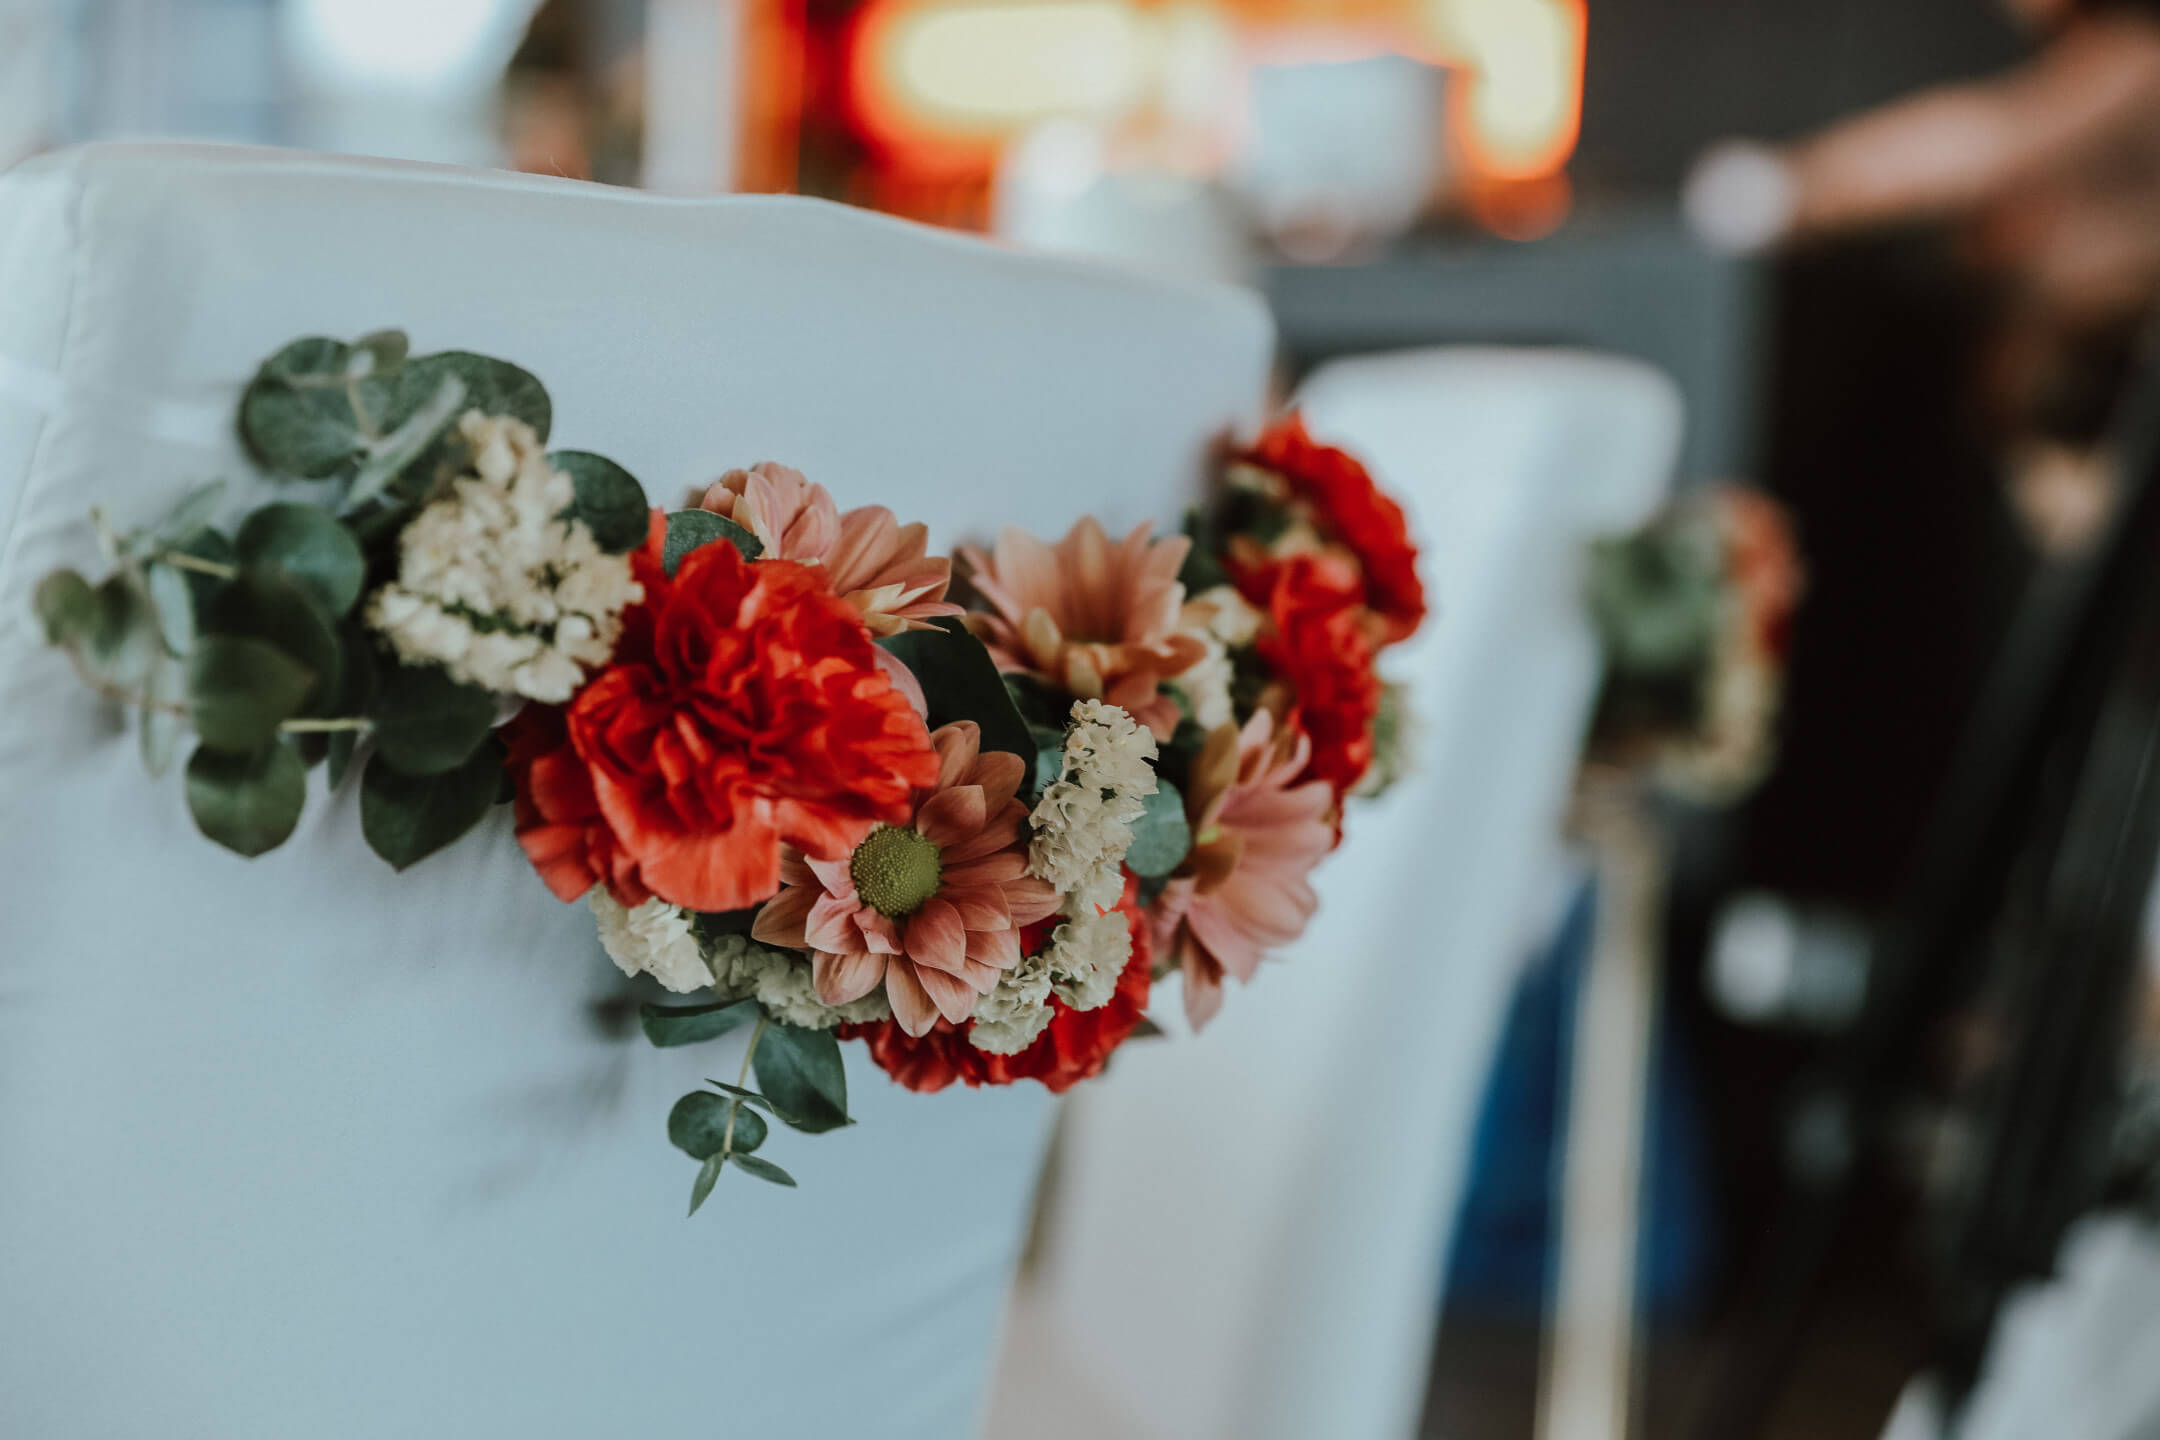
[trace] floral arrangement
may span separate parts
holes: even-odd
[[[927,551],[927,529],[875,504],[843,511],[825,487],[778,463],[727,472],[673,513],[651,507],[637,479],[599,454],[548,448],[553,411],[542,384],[512,363],[459,351],[414,357],[401,334],[300,340],[266,360],[240,400],[239,434],[282,495],[220,530],[223,485],[203,487],[156,524],[122,535],[94,514],[112,572],[100,582],[57,571],[35,595],[46,634],[96,690],[139,711],[144,759],[161,774],[191,731],[186,802],[205,836],[247,857],[275,848],[294,831],[317,763],[333,788],[357,777],[364,838],[394,868],[420,863],[507,801],[524,854],[558,900],[586,904],[617,967],[690,1001],[643,1006],[645,1036],[664,1047],[750,1030],[740,1075],[681,1098],[667,1122],[671,1140],[698,1162],[693,1213],[726,1167],[792,1186],[762,1150],[772,1120],[812,1134],[850,1123],[838,1042],[856,1038],[894,1079],[916,1090],[1034,1080],[1060,1091],[1094,1074],[1143,1024],[1153,982],[1175,970],[1196,1027],[1314,912],[1310,871],[1339,841],[1345,797],[1399,774],[1400,707],[1377,675],[1380,653],[1418,628],[1426,608],[1404,515],[1351,456],[1313,441],[1293,414],[1235,455],[1184,535],[1110,534],[1086,518],[1053,544],[1012,529],[953,563]]]
[[[1628,767],[1642,762],[1662,786],[1685,798],[1708,804],[1729,804],[1756,788],[1772,766],[1791,621],[1806,582],[1783,507],[1757,490],[1714,486],[1680,501],[1634,536],[1600,543],[1593,548],[1588,589],[1589,607],[1606,655],[1606,677],[1592,729],[1591,754]]]

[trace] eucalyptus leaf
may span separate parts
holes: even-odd
[[[234,555],[245,571],[278,574],[305,589],[332,619],[341,618],[351,610],[366,582],[366,560],[356,539],[326,511],[310,504],[275,503],[256,509],[243,523],[234,540]]]
[[[708,1078],[707,1082],[718,1090],[743,1102],[772,1114],[779,1114],[775,1108],[767,1098],[749,1089]]]
[[[674,575],[684,557],[705,545],[723,540],[733,544],[745,560],[756,560],[762,553],[762,542],[747,530],[724,517],[701,509],[684,509],[668,514],[663,551],[663,569],[669,576]]]
[[[34,596],[34,607],[44,630],[47,644],[70,645],[86,639],[96,622],[99,606],[96,591],[82,575],[70,568],[52,571],[40,581]]]
[[[237,568],[232,543],[221,531],[202,527],[166,546],[168,550],[218,565]],[[232,580],[194,567],[174,566],[187,582],[191,593],[193,615],[201,617]]]
[[[366,373],[377,374],[397,369],[409,356],[409,339],[403,331],[396,329],[386,329],[368,334],[353,343],[351,363],[356,368],[364,354],[367,362]]]
[[[568,514],[585,524],[602,550],[617,554],[633,551],[648,540],[651,510],[642,486],[626,469],[606,457],[582,451],[558,451],[547,455],[549,464],[571,477],[576,495]]]
[[[226,636],[244,636],[266,641],[306,667],[315,676],[315,683],[293,714],[322,716],[332,713],[339,703],[345,669],[344,647],[334,620],[321,605],[314,590],[278,569],[249,569],[238,580],[220,589],[207,607],[198,610],[198,630]]]
[[[935,621],[936,629],[906,631],[877,640],[878,644],[908,667],[920,683],[928,703],[928,724],[933,730],[945,724],[964,720],[973,721],[981,728],[980,748],[1017,754],[1033,768],[1038,756],[1038,744],[983,643],[967,631],[957,616]]]
[[[701,1043],[718,1037],[759,1019],[760,1009],[755,999],[734,1002],[676,1007],[645,1005],[641,1006],[641,1019],[645,1035],[653,1046],[665,1048]]]
[[[243,754],[254,752],[274,738],[282,721],[292,716],[316,681],[312,671],[267,641],[245,636],[213,635],[202,638],[191,651],[187,665],[187,690],[194,728],[207,748]]]
[[[1171,781],[1158,775],[1157,791],[1143,798],[1147,809],[1133,824],[1133,841],[1125,856],[1125,863],[1136,875],[1153,878],[1168,876],[1191,850],[1192,838],[1181,792]]]
[[[806,1133],[822,1133],[852,1123],[848,1117],[845,1070],[836,1039],[830,1032],[775,1023],[767,1025],[754,1056],[753,1065],[760,1090],[787,1124]]]
[[[124,571],[108,577],[94,588],[94,614],[80,652],[91,671],[103,682],[124,689],[137,689],[149,664],[162,652],[163,640],[147,593],[132,575]]]
[[[750,1153],[763,1144],[768,1132],[764,1118],[734,1099],[699,1090],[682,1096],[671,1110],[668,1120],[669,1141],[699,1161],[720,1154],[725,1143],[731,1156]]]
[[[501,755],[494,745],[480,747],[464,764],[446,773],[412,777],[383,762],[378,753],[363,771],[361,798],[362,833],[371,848],[397,870],[405,870],[460,838],[484,817],[496,800],[502,776]]]
[[[184,657],[192,647],[195,636],[194,595],[184,572],[170,565],[153,561],[146,569],[146,586],[167,652],[176,657]]]
[[[188,539],[209,524],[225,494],[228,484],[222,479],[216,479],[199,486],[189,492],[154,527],[155,538],[168,545]]]
[[[243,394],[240,410],[240,433],[250,453],[267,471],[302,478],[325,478],[348,468],[367,440],[354,410],[348,381],[352,352],[344,343],[320,336],[294,341],[266,360]]]
[[[380,497],[408,470],[432,450],[465,408],[466,390],[463,382],[454,374],[441,376],[433,395],[383,439],[370,445],[340,508],[349,512]]]
[[[545,388],[533,374],[510,362],[465,351],[447,351],[408,360],[397,372],[394,392],[378,423],[395,430],[439,396],[443,379],[454,377],[464,389],[466,407],[490,416],[505,416],[526,422],[544,446],[552,426],[552,405]]]
[[[276,847],[291,835],[301,813],[306,791],[305,766],[290,748],[273,740],[252,753],[226,752],[205,745],[197,747],[187,766],[186,787],[190,811],[200,831],[213,841],[243,856],[253,857]]]
[[[767,1182],[795,1189],[797,1183],[787,1171],[760,1156],[737,1154],[729,1157],[731,1163],[744,1172]]]
[[[342,730],[328,734],[326,749],[327,768],[326,775],[328,785],[334,790],[341,786],[355,756],[359,742],[358,731]]]
[[[377,754],[395,769],[414,776],[439,774],[462,766],[486,740],[495,719],[496,699],[489,691],[455,681],[439,666],[392,664],[379,673],[377,690],[369,710]]]
[[[692,1189],[688,1213],[694,1216],[710,1194],[721,1171],[723,1160],[720,1155],[715,1154],[706,1158],[700,1168]]]

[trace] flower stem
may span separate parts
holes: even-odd
[[[738,1075],[737,1088],[747,1088],[747,1081],[750,1075],[752,1060],[767,1023],[765,1018],[761,1016],[754,1029]],[[723,1159],[732,1153],[732,1139],[742,1102],[738,1097],[731,1105],[727,1123],[723,1133],[723,1143],[721,1152]]]
[[[159,550],[150,559],[177,569],[186,570],[229,581],[237,578],[240,573],[238,567],[198,557],[188,553],[168,548]]]
[[[103,698],[126,707],[142,707],[184,719],[191,717],[191,709],[187,704],[114,684],[95,675],[85,663],[79,650],[69,645],[65,650],[81,682]],[[373,727],[368,717],[349,716],[326,718],[294,718],[280,722],[279,731],[286,734],[324,733],[348,731],[363,732]]]
[[[339,717],[335,718],[309,718],[291,719],[281,722],[279,729],[289,734],[353,731],[364,731],[370,728],[372,722],[365,717]]]

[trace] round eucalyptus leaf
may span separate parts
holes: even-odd
[[[845,1071],[835,1037],[829,1032],[774,1023],[767,1026],[752,1060],[760,1090],[787,1124],[806,1133],[821,1133],[849,1125]]]
[[[341,472],[362,448],[365,438],[353,407],[347,382],[352,348],[334,339],[312,337],[293,342],[265,362],[242,396],[239,428],[249,452],[269,471],[302,478],[321,478]]]
[[[490,733],[496,713],[496,698],[488,691],[455,681],[440,666],[395,664],[378,673],[376,691],[369,713],[374,722],[373,735],[378,755],[391,766],[411,776],[437,775],[465,764]]]
[[[788,1172],[760,1156],[739,1154],[730,1155],[729,1161],[739,1169],[759,1179],[789,1188],[795,1188],[797,1183]]]
[[[253,857],[274,848],[290,836],[303,809],[306,788],[305,769],[297,755],[287,746],[273,741],[250,753],[232,753],[204,745],[197,748],[187,765],[186,786],[190,811],[200,831],[211,840],[246,857]]]
[[[97,619],[99,604],[96,591],[82,575],[71,569],[61,569],[50,573],[41,580],[34,595],[34,606],[49,644],[68,645],[87,638]]]
[[[384,413],[377,418],[378,426],[386,432],[399,426],[429,403],[439,393],[444,377],[453,376],[462,383],[466,407],[490,416],[506,416],[526,422],[543,445],[552,429],[552,404],[542,383],[529,372],[507,361],[463,351],[448,351],[408,360],[396,373]]]
[[[131,574],[123,572],[108,577],[95,588],[95,613],[79,653],[92,673],[104,683],[126,689],[139,689],[147,669],[164,650],[155,612],[146,591]]]
[[[269,642],[251,637],[219,634],[201,637],[187,658],[187,691],[194,727],[206,747],[236,753],[252,752],[275,739],[281,722],[295,714],[315,682],[314,672]]]
[[[267,641],[309,669],[316,682],[295,713],[316,716],[334,714],[341,706],[341,683],[346,669],[337,626],[318,601],[315,591],[279,570],[245,570],[240,579],[221,590],[206,611],[198,613],[198,630],[227,635],[247,636]]]
[[[187,539],[209,524],[226,491],[226,481],[219,479],[205,483],[190,492],[155,526],[155,534],[160,540],[170,543]]]
[[[980,745],[983,750],[1003,750],[1020,756],[1032,769],[1038,761],[1039,745],[1009,688],[981,640],[969,632],[956,616],[934,623],[936,628],[911,630],[879,639],[876,643],[906,665],[920,683],[929,703],[928,725],[933,729],[953,721],[972,720],[980,726]],[[1061,731],[1064,723],[1061,717],[1055,724]]]
[[[146,569],[146,584],[157,622],[167,650],[174,657],[184,657],[192,647],[195,634],[194,598],[185,574],[173,566],[154,562]]]
[[[729,1097],[699,1090],[683,1096],[671,1110],[667,1124],[670,1141],[694,1159],[703,1160],[720,1153],[728,1134],[731,1113],[734,1121],[729,1153],[738,1155],[753,1152],[764,1142],[768,1132],[764,1120],[754,1110]]]
[[[462,766],[434,776],[410,776],[382,762],[379,754],[367,765],[362,777],[361,814],[363,836],[373,850],[398,870],[406,869],[454,842],[481,820],[496,801],[503,771],[498,748],[487,744],[476,751]]]
[[[234,552],[240,565],[250,571],[279,573],[305,588],[332,618],[342,618],[357,601],[366,580],[366,562],[359,545],[350,532],[326,511],[308,504],[276,503],[257,508],[243,523],[234,541]]]
[[[667,517],[663,553],[663,569],[669,576],[675,574],[683,559],[692,552],[709,544],[725,541],[734,545],[745,560],[755,560],[762,554],[763,544],[747,529],[713,512],[693,508],[672,512]]]
[[[355,341],[352,347],[352,363],[357,364],[364,355],[368,368],[367,373],[380,374],[397,369],[406,361],[410,349],[408,337],[402,330],[387,329],[368,334]]]
[[[1133,824],[1133,840],[1124,862],[1136,875],[1153,878],[1167,876],[1189,854],[1192,838],[1181,793],[1168,779],[1158,776],[1157,791],[1143,798],[1147,809]]]
[[[547,456],[550,465],[571,477],[576,496],[568,514],[585,524],[601,548],[611,554],[627,553],[646,542],[650,527],[650,508],[641,484],[626,469],[606,457],[582,451],[556,451]]]

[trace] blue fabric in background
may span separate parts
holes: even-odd
[[[1545,948],[1526,969],[1511,1004],[1474,1133],[1471,1170],[1446,1274],[1446,1303],[1502,1319],[1530,1322],[1543,1313],[1553,1286],[1560,1207],[1559,1188],[1577,1004],[1594,942],[1596,899],[1595,879],[1582,880]],[[1643,1247],[1639,1260],[1638,1299],[1653,1319],[1682,1320],[1697,1307],[1709,1279],[1715,1221],[1705,1163],[1703,1125],[1686,1038],[1659,1024],[1652,1061]]]

